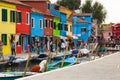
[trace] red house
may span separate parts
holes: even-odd
[[[22,2],[29,5],[38,10],[39,10],[39,11],[44,13],[44,37],[51,36],[49,37],[53,36],[53,20],[54,16],[50,14],[50,10],[49,12],[50,6],[50,1],[48,0],[19,0]]]
[[[22,4],[23,5],[16,5],[16,10],[17,8],[16,12],[17,10],[16,15],[16,34],[19,35],[19,39],[16,47],[16,53],[29,52],[29,47],[30,41],[29,43],[30,29],[30,19],[31,7],[21,2],[18,2]]]
[[[114,39],[116,39],[120,38],[120,23],[116,23],[118,24],[114,24],[112,27],[112,34]]]

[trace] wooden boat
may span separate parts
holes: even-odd
[[[58,61],[56,61],[49,64],[48,63],[47,71],[50,71],[56,69],[61,68],[62,60]],[[63,67],[74,65],[76,61],[76,59],[73,55],[73,57],[66,58],[64,61]]]
[[[24,72],[0,72],[0,80],[15,80],[15,79],[23,77]],[[26,72],[26,76],[28,76],[33,75],[38,73],[30,72]]]
[[[27,60],[27,58],[16,57],[14,56],[10,56],[8,60],[7,61],[6,65],[8,66],[12,66],[17,65],[20,63],[25,63]]]
[[[46,59],[48,56],[47,54],[40,54],[37,56],[33,56],[30,61],[33,62],[41,62],[41,61]]]

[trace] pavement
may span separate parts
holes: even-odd
[[[18,79],[15,80],[34,80],[32,79],[37,80],[120,80],[120,52],[116,52],[116,53],[105,56],[101,58],[95,59],[95,60],[82,63],[78,64],[68,67],[66,67],[55,70],[43,73],[39,73],[35,75],[22,78]]]

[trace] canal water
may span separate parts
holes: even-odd
[[[26,62],[23,62],[21,63],[9,65],[4,64],[0,65],[0,72],[15,72],[15,71],[19,72],[23,72],[26,66]],[[35,65],[39,65],[40,62],[38,61],[39,62],[31,61],[30,61],[28,66],[27,71],[30,71],[31,67]]]

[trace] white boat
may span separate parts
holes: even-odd
[[[12,80],[23,77],[24,72],[0,72],[0,80]],[[26,72],[26,76],[34,75],[38,73],[32,72]]]

